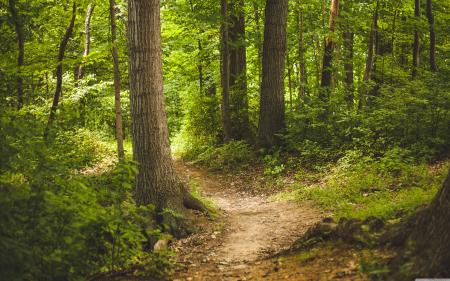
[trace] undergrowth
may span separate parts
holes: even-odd
[[[296,182],[291,187],[291,191],[277,196],[279,198],[289,198],[297,200],[311,200],[320,208],[330,212],[337,218],[343,217],[364,219],[370,216],[374,216],[386,219],[393,219],[411,213],[419,206],[430,202],[440,186],[448,170],[448,163],[444,162],[439,165],[431,166],[425,163],[418,163],[413,159],[408,157],[406,152],[398,148],[394,148],[380,158],[365,156],[359,151],[350,151],[338,161],[336,165],[322,171],[308,173],[301,169],[296,176]]]

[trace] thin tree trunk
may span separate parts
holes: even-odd
[[[247,92],[246,59],[245,30],[244,0],[232,0],[230,20],[229,38],[230,42],[229,46],[230,58],[230,77],[231,111],[232,135],[234,139],[248,139],[250,131],[249,127],[248,104]]]
[[[414,79],[417,75],[419,64],[419,52],[420,48],[419,35],[419,31],[417,27],[416,26],[414,33],[413,57],[413,63],[412,76]],[[420,0],[415,0],[415,5],[414,14],[416,19],[419,20],[420,18]]]
[[[430,52],[429,56],[430,64],[430,68],[432,72],[436,72],[438,70],[436,62],[436,38],[435,27],[432,4],[432,0],[427,0],[426,5],[426,11],[429,25],[430,41]]]
[[[324,44],[324,51],[322,67],[322,72],[321,85],[322,89],[319,94],[320,98],[324,101],[328,100],[328,94],[329,94],[327,89],[331,86],[332,78],[332,61],[333,57],[334,43],[332,33],[334,33],[336,22],[338,16],[339,8],[339,0],[331,0],[330,10],[329,25],[329,30],[330,34],[326,38]]]
[[[287,51],[286,54],[286,58],[288,77],[288,83],[289,99],[289,103],[290,109],[289,107],[291,114],[293,111],[293,96],[292,92],[293,90],[291,72],[291,63],[289,57],[289,51]]]
[[[305,58],[305,53],[304,34],[303,12],[302,12],[299,1],[298,3],[297,1],[298,8],[297,6],[297,23],[299,30],[298,52],[299,68],[300,68],[299,72],[299,98],[305,96],[307,87],[307,72]]]
[[[257,50],[257,59],[258,79],[258,85],[261,85],[262,71],[262,50],[260,24],[260,20],[259,9],[258,5],[256,1],[255,0],[253,4],[254,10],[255,23],[256,35],[256,42],[255,42]]]
[[[83,60],[82,64],[79,65],[76,79],[82,79],[84,76],[84,70],[83,65],[85,58],[89,55],[90,51],[91,40],[90,31],[90,24],[92,16],[93,10],[94,12],[95,5],[91,4],[89,4],[87,8],[86,16],[85,21],[85,45],[83,55]]]
[[[22,75],[21,70],[24,64],[24,41],[25,43],[24,35],[22,19],[18,13],[16,7],[15,0],[9,0],[9,7],[11,15],[12,20],[14,24],[17,39],[18,49],[18,56],[17,61],[18,65],[17,84],[17,109],[21,109],[23,105],[23,79]]]
[[[346,1],[344,4],[344,9],[346,12],[346,19],[347,17],[346,23],[345,30],[343,34],[344,52],[344,68],[345,74],[346,96],[346,101],[350,109],[353,105],[354,83],[353,63],[354,43],[354,33],[350,30],[352,29],[351,25],[348,21],[349,16],[350,18],[352,8],[351,6],[351,1]]]
[[[116,15],[115,8],[115,0],[110,0],[109,3],[110,20],[111,28],[111,36],[113,65],[114,81],[115,105],[115,128],[116,138],[118,150],[118,155],[119,159],[124,159],[124,151],[123,138],[124,140],[123,131],[122,114],[121,107],[120,78],[119,63],[119,59],[116,36],[117,37]]]
[[[277,140],[275,134],[284,128],[285,114],[284,85],[285,58],[286,50],[286,31],[288,8],[288,0],[266,0],[265,16],[264,39],[262,65],[262,77],[260,107],[260,113],[258,137],[258,145],[262,147],[270,147],[276,144]]]
[[[374,64],[374,51],[375,39],[378,27],[378,19],[379,3],[377,0],[377,2],[374,14],[373,21],[369,37],[368,48],[365,71],[363,81],[367,81],[373,78],[372,75]]]
[[[232,135],[231,128],[230,96],[230,67],[229,44],[228,9],[228,5],[227,0],[221,0],[221,13],[222,17],[221,30],[221,69],[222,103],[221,109],[222,111],[223,138],[225,142],[229,141]]]
[[[44,139],[48,139],[49,130],[53,123],[56,117],[56,113],[58,106],[62,90],[62,80],[63,70],[62,63],[65,55],[65,51],[67,44],[69,40],[72,35],[76,17],[76,4],[74,1],[72,11],[72,17],[69,25],[63,37],[59,47],[58,58],[58,64],[56,70],[56,79],[57,77],[56,87],[48,121],[46,127],[44,131]]]
[[[169,142],[167,120],[164,103],[162,65],[161,37],[160,0],[131,0],[128,2],[129,30],[128,35],[129,59],[130,93],[133,136],[133,158],[139,165],[139,171],[135,180],[136,190],[135,195],[137,204],[142,205],[154,204],[157,210],[161,211],[165,208],[170,208],[179,211],[189,208],[204,210],[203,205],[191,196],[175,172],[172,161]]]
[[[203,49],[200,37],[197,41],[198,41],[198,49],[199,53],[198,54],[198,67],[199,83],[199,87],[200,95],[203,95],[204,82],[203,73],[203,60],[202,58],[203,54]]]

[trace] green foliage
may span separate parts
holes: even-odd
[[[263,157],[264,167],[264,175],[268,176],[272,176],[274,177],[279,175],[283,172],[285,171],[285,166],[280,159],[280,152],[279,150],[272,154],[268,154]]]
[[[213,147],[209,148],[197,157],[196,162],[206,166],[213,170],[220,170],[229,171],[247,167],[255,158],[253,151],[247,143],[243,141],[231,141],[227,143],[217,147]]]
[[[84,171],[85,168],[96,164],[101,159],[113,154],[108,145],[87,130],[78,130],[59,133],[52,143],[44,144],[41,137],[36,137],[42,128],[34,126],[33,115],[28,114],[23,118],[13,120],[6,118],[0,119],[2,136],[5,141],[1,151],[0,202],[0,245],[3,249],[0,254],[0,275],[7,280],[83,280],[89,275],[99,272],[128,267],[133,264],[157,260],[161,265],[157,268],[165,267],[165,256],[157,257],[144,251],[148,244],[158,239],[159,233],[153,222],[154,212],[152,207],[136,206],[132,196],[133,181],[137,170],[134,162],[117,163],[111,171],[101,176]]]
[[[329,171],[322,181],[308,184],[308,179],[303,179],[307,185],[299,184],[295,186],[294,196],[300,200],[311,199],[322,208],[333,212],[336,217],[359,218],[363,219],[372,216],[390,219],[413,212],[419,206],[431,201],[436,192],[439,188],[447,170],[447,165],[439,166],[432,171],[427,164],[418,164],[403,156],[409,152],[395,148],[379,159],[365,156],[360,151],[350,151],[338,161],[337,165]],[[298,178],[302,180],[301,174]]]
[[[206,207],[211,217],[217,217],[218,215],[218,211],[217,213],[218,208],[216,204],[211,200],[202,196],[200,193],[199,189],[199,185],[198,182],[194,181],[191,181],[190,185],[191,189],[190,188],[191,194],[192,196],[202,202]]]

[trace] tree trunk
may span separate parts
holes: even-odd
[[[201,39],[201,35],[203,32],[200,27],[200,31],[199,31],[197,40],[198,50],[197,67],[198,71],[199,91],[200,96],[204,95],[203,87],[204,89],[204,79],[203,68],[204,70],[203,63],[203,48]],[[195,14],[195,11],[194,6],[192,0],[189,0],[189,3],[192,14]]]
[[[223,138],[225,142],[229,141],[232,137],[231,126],[230,97],[230,65],[229,44],[228,9],[228,5],[227,0],[221,0],[221,17],[222,15],[221,24],[221,75],[222,97],[222,104],[221,108],[222,114]]]
[[[298,7],[297,8],[297,24],[299,29],[298,48],[298,53],[299,69],[300,67],[299,74],[299,98],[305,96],[307,87],[307,71],[306,67],[305,54],[306,50],[304,42],[304,38],[303,33],[304,35],[303,13],[301,9],[300,4],[301,3],[297,2]]]
[[[417,75],[417,73],[419,65],[419,52],[420,48],[419,35],[419,31],[417,27],[416,27],[414,32],[414,36],[413,55],[413,63],[412,76],[414,79]],[[415,0],[415,5],[414,14],[416,19],[419,20],[420,18],[420,0]]]
[[[437,277],[446,277],[450,276],[450,246],[450,172],[449,172],[441,188],[430,205],[421,213],[416,221],[415,228],[412,234],[412,238],[415,243],[415,250],[412,256],[416,256],[414,261],[413,270],[418,276]]]
[[[277,142],[275,134],[284,128],[285,109],[284,92],[284,78],[286,45],[286,29],[288,9],[288,0],[266,0],[265,16],[264,37],[262,64],[262,77],[260,107],[260,113],[258,137],[258,145],[262,147],[268,147],[273,146]]]
[[[372,75],[374,64],[374,58],[375,38],[377,33],[378,27],[378,20],[379,2],[377,1],[373,19],[373,21],[369,37],[368,48],[366,63],[366,64],[363,81],[367,81],[373,78]]]
[[[161,39],[160,6],[160,0],[130,0],[128,4],[129,26],[128,36],[130,93],[133,135],[133,158],[139,165],[139,171],[135,180],[136,190],[135,195],[137,204],[142,205],[154,204],[159,211],[169,208],[179,211],[189,208],[204,210],[203,205],[191,196],[175,172],[172,161],[169,142],[167,121],[164,102],[163,87]]]
[[[430,52],[429,56],[430,64],[430,68],[432,72],[436,72],[437,70],[436,57],[436,37],[434,23],[434,19],[432,5],[432,0],[427,0],[426,5],[426,11],[429,25],[430,41],[430,48],[429,52]]]
[[[293,88],[292,84],[291,63],[289,57],[289,49],[286,54],[286,58],[288,77],[288,85],[289,103],[289,109],[292,114],[293,111],[293,93],[292,95]]]
[[[119,58],[117,44],[116,39],[117,35],[116,19],[115,4],[115,0],[110,0],[109,3],[110,20],[111,28],[111,34],[112,54],[113,64],[114,82],[115,104],[115,128],[116,138],[118,150],[118,155],[119,159],[123,159],[124,155],[124,151],[123,140],[124,139],[123,132],[122,116],[121,105],[120,82],[119,62]]]
[[[258,79],[258,85],[261,85],[262,73],[261,69],[262,67],[262,46],[261,41],[260,20],[260,14],[258,4],[255,0],[253,6],[254,10],[255,28],[256,35],[255,42],[256,47],[257,51],[257,59]]]
[[[24,64],[24,40],[25,42],[24,36],[23,25],[22,20],[17,11],[16,6],[15,0],[9,0],[9,7],[11,15],[12,20],[14,24],[17,39],[18,49],[18,57],[17,61],[18,63],[17,86],[17,109],[21,109],[23,105],[23,79],[21,71],[22,67]]]
[[[326,101],[328,100],[328,89],[331,85],[332,79],[332,63],[334,46],[333,37],[334,32],[339,10],[339,0],[331,0],[330,10],[329,25],[329,30],[330,34],[326,37],[324,45],[324,51],[322,67],[321,87],[324,88],[320,92],[320,96],[321,100]]]
[[[351,31],[352,29],[351,23],[348,20],[352,13],[351,1],[347,1],[344,3],[345,17],[346,17],[345,30],[343,33],[344,57],[345,84],[346,86],[346,101],[350,109],[353,105],[354,83],[353,63],[354,43],[354,33]]]
[[[84,61],[89,54],[90,52],[91,37],[90,34],[90,24],[93,11],[94,11],[95,5],[91,4],[89,4],[87,8],[87,11],[85,21],[85,45],[83,55],[83,60],[82,64],[79,65],[76,79],[82,79],[84,75],[84,71],[83,66]]]
[[[56,70],[56,79],[57,77],[56,87],[48,121],[46,127],[44,131],[44,140],[48,138],[49,131],[56,117],[56,113],[58,106],[62,90],[63,69],[62,64],[65,54],[66,47],[69,40],[72,35],[76,17],[76,4],[74,1],[72,11],[72,17],[69,25],[63,37],[59,47],[58,58],[58,64]]]
[[[245,32],[245,19],[244,8],[245,10],[244,0],[231,0],[230,29],[229,28],[230,51],[230,81],[231,105],[231,113],[232,135],[234,139],[248,139],[250,136],[248,109],[247,84],[246,68],[247,70],[246,55]]]

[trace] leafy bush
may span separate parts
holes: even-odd
[[[285,166],[282,162],[280,158],[280,152],[279,150],[272,154],[268,154],[263,157],[264,167],[264,175],[269,176],[277,176],[281,174],[285,170]]]
[[[229,170],[242,168],[248,166],[255,157],[253,152],[250,146],[246,142],[242,141],[231,141],[221,146],[208,148],[205,152],[200,154],[196,160],[196,162],[207,166],[213,170],[222,170],[229,171]]]
[[[118,163],[109,173],[99,176],[80,173],[82,169],[96,164],[99,159],[112,153],[108,145],[87,130],[74,130],[58,134],[51,143],[45,144],[40,136],[42,132],[40,123],[29,116],[28,118],[0,119],[2,147],[0,154],[2,161],[0,168],[0,248],[0,276],[6,280],[85,280],[87,276],[98,272],[124,268],[133,264],[152,261],[164,264],[166,257],[146,252],[158,238],[160,232],[153,223],[154,211],[151,206],[145,207],[135,205],[132,194],[133,180],[137,170],[133,162]]]

